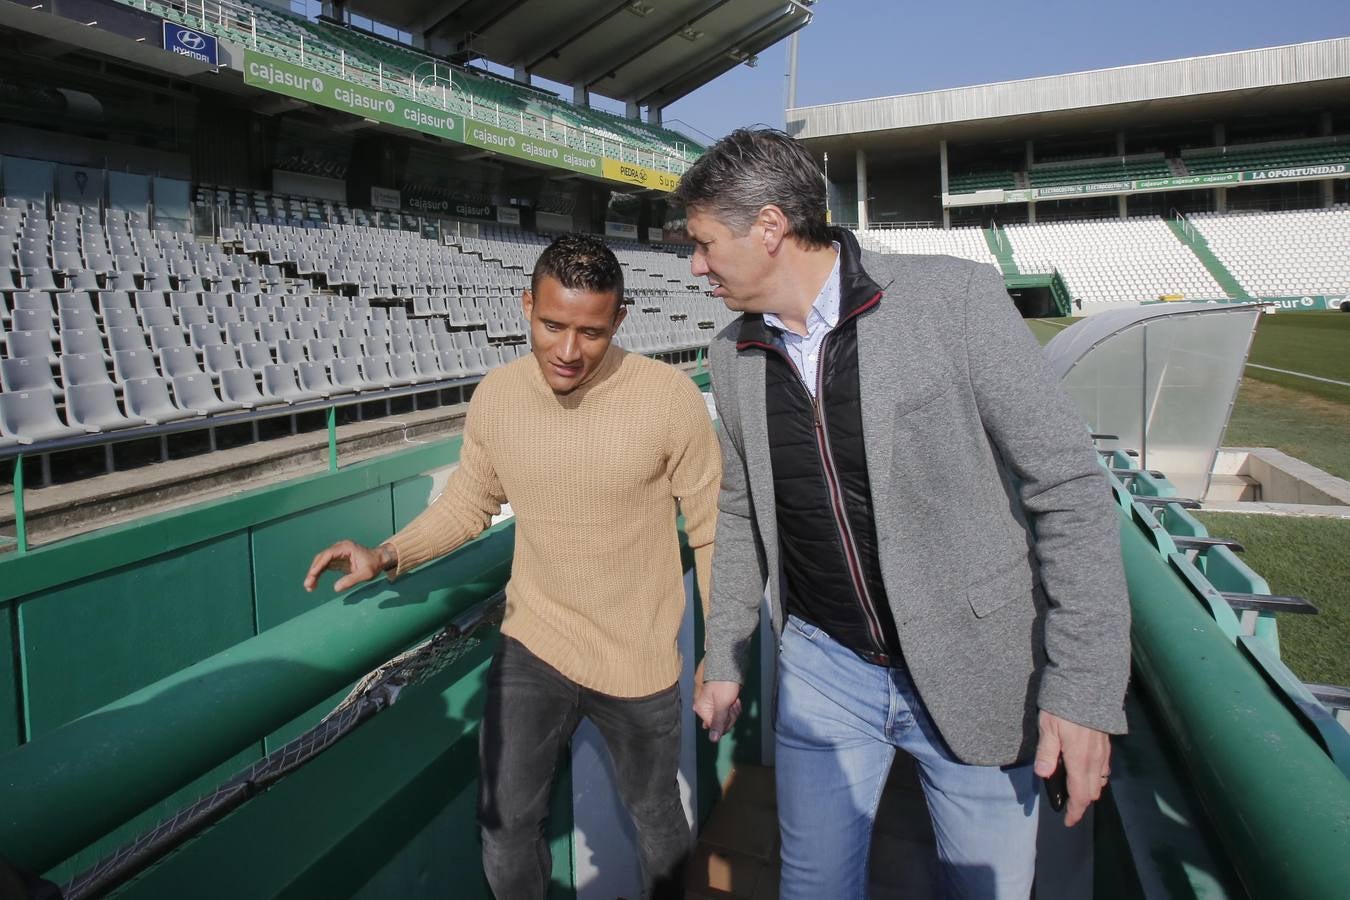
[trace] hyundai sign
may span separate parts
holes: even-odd
[[[166,20],[163,24],[163,47],[167,51],[188,57],[211,66],[218,66],[218,48],[216,38]]]

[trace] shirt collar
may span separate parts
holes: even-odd
[[[836,255],[832,269],[816,298],[808,314],[806,325],[809,334],[824,324],[832,329],[837,325],[840,314],[840,261],[842,257],[840,242],[831,242]],[[791,333],[780,318],[772,313],[764,313],[763,318],[767,325],[784,332]]]

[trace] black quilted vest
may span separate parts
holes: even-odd
[[[797,369],[782,349],[779,334],[756,315],[745,315],[737,346],[743,352],[760,352],[766,355],[766,406],[771,465],[774,484],[786,611],[820,628],[842,644],[868,657],[886,653],[896,665],[899,661],[899,643],[882,581],[862,427],[858,371],[857,319],[881,301],[881,291],[859,267],[857,245],[847,236],[835,236],[841,246],[841,303],[839,323],[825,339],[820,352],[817,396],[814,403]]]

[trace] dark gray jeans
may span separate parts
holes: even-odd
[[[551,858],[546,835],[549,800],[558,762],[582,716],[589,718],[603,736],[615,765],[618,790],[635,826],[646,897],[682,897],[683,865],[690,849],[690,833],[680,800],[676,778],[679,763],[681,702],[678,683],[666,690],[641,698],[618,698],[578,686],[513,639],[504,636],[488,672],[486,702],[480,733],[480,784],[477,812],[483,840],[483,863],[487,879],[498,900],[537,900],[546,896],[551,872]]]

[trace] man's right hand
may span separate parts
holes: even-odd
[[[697,688],[692,710],[700,717],[704,729],[708,731],[710,740],[716,742],[732,728],[742,709],[739,698],[740,684],[732,681],[706,681]]]
[[[312,592],[317,585],[319,577],[324,571],[331,570],[346,574],[334,584],[334,591],[339,593],[374,578],[384,571],[390,561],[385,554],[393,552],[382,547],[371,549],[349,540],[341,540],[317,554],[310,566],[304,581],[304,590]]]

